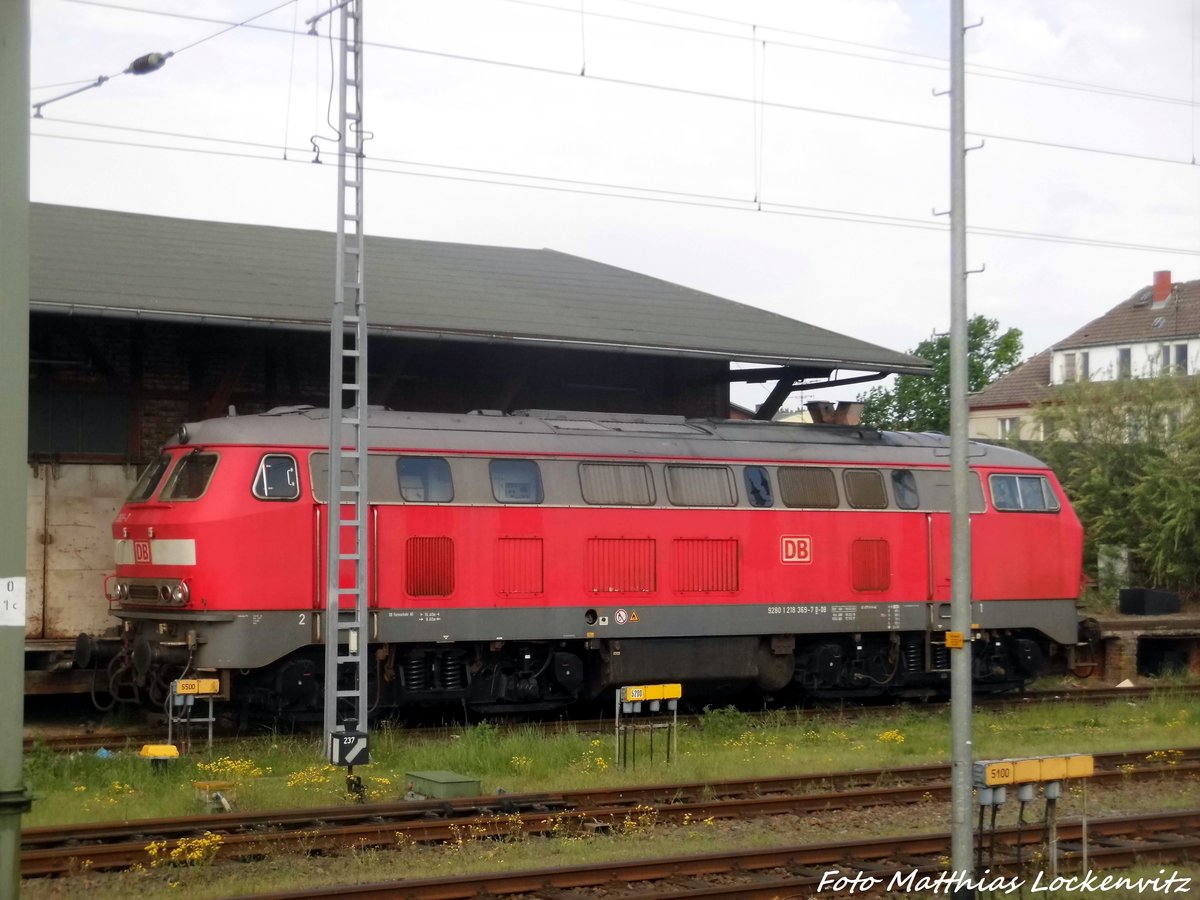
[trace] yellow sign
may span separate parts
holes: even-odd
[[[986,786],[1006,785],[1014,783],[1015,767],[1011,761],[999,761],[1001,762],[984,763],[983,782]]]
[[[216,694],[220,692],[220,680],[215,678],[200,678],[196,679],[181,679],[176,681],[174,690],[177,695],[201,695]]]
[[[628,686],[621,689],[621,702],[628,702],[681,699],[681,684],[662,684],[657,685]]]
[[[947,631],[945,634],[945,647],[952,649],[962,649],[964,646],[964,637],[962,632],[954,631]]]
[[[641,621],[636,611],[631,611],[629,622],[634,623]]]

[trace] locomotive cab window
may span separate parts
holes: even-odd
[[[1000,511],[1056,511],[1061,507],[1048,480],[1042,475],[1008,475],[994,474],[989,477],[993,506]]]
[[[666,465],[665,470],[668,499],[675,506],[714,506],[725,507],[737,505],[731,472],[726,466],[685,465]]]
[[[898,508],[906,510],[914,510],[919,508],[920,500],[916,480],[912,471],[899,469],[891,471],[892,491]]]
[[[888,503],[882,475],[878,469],[850,469],[843,472],[843,480],[848,504],[854,509],[887,509]]]
[[[218,461],[217,454],[194,451],[182,459],[175,467],[162,492],[161,499],[165,501],[189,501],[199,499],[205,492],[211,480]]]
[[[765,508],[773,506],[773,493],[767,470],[764,466],[747,466],[743,471],[747,497],[751,506]]]
[[[586,503],[598,505],[647,506],[655,503],[649,467],[640,463],[579,463],[579,474],[582,496]]]
[[[164,453],[151,463],[142,474],[128,498],[126,502],[135,503],[146,502],[150,500],[170,465],[172,458]]]
[[[528,504],[541,503],[543,499],[543,488],[538,464],[531,460],[493,460],[489,463],[493,494],[496,500],[501,503]]]
[[[454,493],[451,472],[448,462],[442,457],[399,457],[396,464],[402,499],[406,502],[448,503],[454,499]]]
[[[832,469],[824,467],[780,467],[777,471],[781,498],[784,505],[792,508],[829,509],[836,508],[839,503],[836,482]]]
[[[265,500],[297,500],[300,495],[296,460],[289,455],[269,454],[264,456],[260,462],[253,484],[252,493],[257,498]]]

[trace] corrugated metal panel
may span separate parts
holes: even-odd
[[[682,592],[734,592],[739,589],[738,544],[737,539],[678,539],[674,541],[676,582],[676,589]]]
[[[454,544],[450,537],[410,537],[406,543],[406,591],[411,596],[448,596],[454,591]]]
[[[652,592],[656,590],[656,564],[655,541],[651,539],[611,539],[591,538],[587,546],[587,588],[594,592]]]
[[[783,364],[926,373],[930,368],[923,360],[706,293],[619,268],[549,250],[483,246],[368,237],[365,275],[371,291],[371,330],[415,336],[538,342],[585,348],[615,348]],[[213,322],[273,323],[327,329],[333,276],[334,236],[325,232],[168,218],[34,203],[31,210],[31,306],[38,311],[88,312],[147,317],[204,317]]]
[[[886,591],[890,586],[890,545],[886,540],[876,539],[858,539],[851,544],[851,565],[854,591]]]
[[[501,594],[541,594],[543,590],[543,542],[541,538],[502,538],[497,541],[494,577],[496,591]]]

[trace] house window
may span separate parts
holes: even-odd
[[[1177,344],[1174,348],[1173,373],[1179,375],[1185,375],[1189,374],[1188,361],[1188,344]]]
[[[1131,363],[1131,348],[1118,348],[1118,365],[1117,376],[1119,380],[1126,380],[1130,379],[1132,374]]]
[[[1068,353],[1064,355],[1063,378],[1063,383],[1070,383],[1077,380],[1077,372],[1076,355],[1073,353]]]
[[[1020,426],[1021,422],[1019,417],[1011,417],[998,419],[999,433],[1000,440],[1011,440],[1019,438],[1020,434]]]
[[[1079,354],[1079,380],[1086,381],[1090,379],[1089,353],[1085,351]]]

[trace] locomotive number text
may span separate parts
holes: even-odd
[[[828,605],[822,604],[814,604],[810,605],[769,605],[766,609],[767,614],[772,615],[784,614],[785,615],[819,615],[828,614],[829,610]]]

